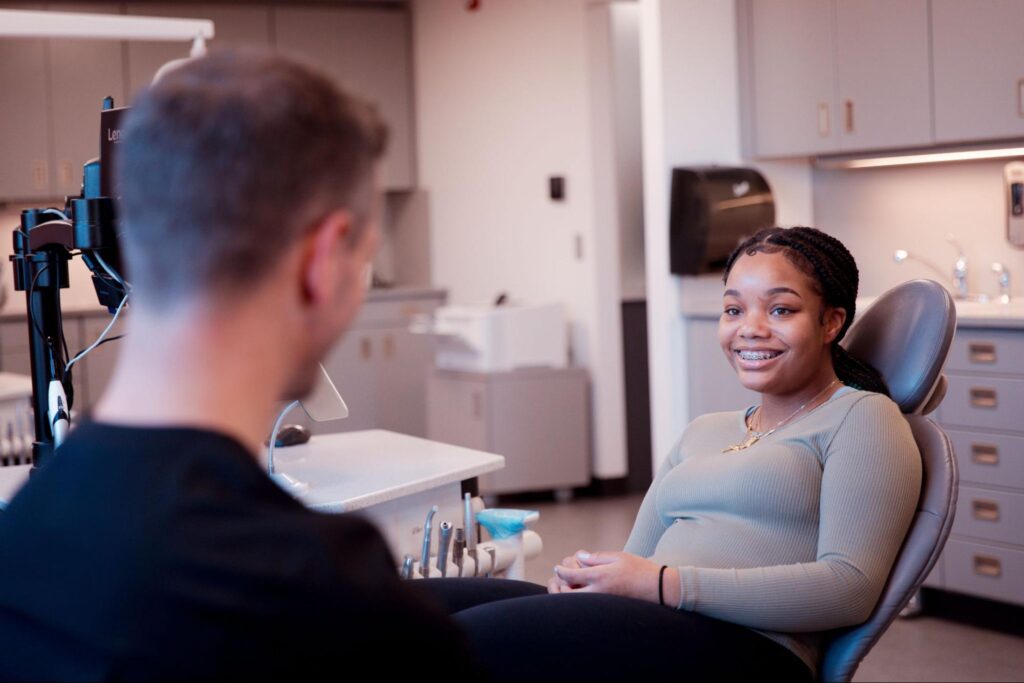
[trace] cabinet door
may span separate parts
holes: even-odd
[[[48,112],[51,108],[47,78],[47,43],[41,39],[0,39],[0,91],[2,98],[0,115],[0,199],[34,199],[55,197],[51,176],[52,161],[48,126]],[[36,3],[2,3],[5,9],[40,10],[43,5]]]
[[[836,119],[842,151],[848,151],[929,144],[932,140],[928,13],[927,0],[838,0],[836,7],[836,68],[839,91],[839,114]]]
[[[428,379],[427,418],[427,438],[449,444],[486,451],[490,450],[489,429],[489,391],[486,381],[479,376],[473,377],[433,369]]]
[[[324,366],[349,409],[349,416],[343,420],[315,424],[303,417],[314,433],[330,433],[372,429],[376,427],[376,405],[375,358],[380,352],[376,337],[377,331],[355,329],[348,332],[334,347],[323,362]]]
[[[379,400],[377,407],[377,427],[418,437],[427,437],[427,378],[434,361],[434,336],[409,333],[407,329],[397,328],[378,332],[380,353],[376,365],[377,388]]]
[[[1017,137],[1024,135],[1024,41],[1021,37],[1021,28],[1024,24],[1024,3],[1017,0],[932,0],[932,48],[934,73],[935,125],[936,141],[946,142]]]
[[[713,320],[690,320],[686,321],[687,356],[690,373],[689,389],[690,419],[709,412],[741,410],[760,402],[760,395],[743,387],[721,349],[717,337],[718,322]]]
[[[124,104],[126,94],[123,63],[123,44],[115,41],[54,39],[50,41],[50,49],[53,131],[53,145],[55,161],[55,188],[59,195],[78,194],[81,188],[83,163],[99,155],[100,125],[100,113],[104,97],[113,96],[116,105]],[[87,5],[65,3],[48,5],[50,10],[111,14],[120,14],[120,5]]]
[[[754,123],[757,155],[763,157],[781,157],[838,151],[836,95],[833,67],[833,48],[832,31],[834,3],[820,0],[757,0],[751,3],[751,22]]]
[[[208,47],[231,47],[247,45],[266,47],[270,45],[270,10],[264,6],[247,7],[212,4],[172,4],[126,3],[126,14],[145,16],[156,16],[209,19],[214,22],[215,38],[208,43]],[[191,46],[185,42],[129,42],[128,49],[129,96],[134,97],[143,88],[150,84],[158,69],[171,60],[188,57]]]
[[[412,165],[411,81],[410,29],[408,12],[402,9],[322,8],[293,8],[281,6],[274,11],[275,44],[281,50],[303,56],[319,65],[340,84],[376,104],[389,129],[388,149],[381,169],[383,186],[389,189],[411,188],[414,184]]]

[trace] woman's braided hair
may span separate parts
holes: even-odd
[[[815,289],[827,306],[846,309],[846,320],[831,346],[834,368],[839,380],[852,387],[889,395],[885,381],[874,367],[852,355],[839,344],[854,320],[859,279],[859,272],[853,256],[839,240],[816,229],[807,227],[781,228],[775,227],[762,230],[740,244],[731,254],[726,263],[723,281],[726,281],[735,262],[742,255],[752,256],[757,253],[782,253],[798,268],[810,277]]]

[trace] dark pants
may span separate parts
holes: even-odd
[[[680,611],[630,598],[601,594],[548,595],[542,586],[518,581],[470,578],[412,580],[414,587],[428,592],[449,611],[467,634],[482,663],[497,680],[562,679],[599,679],[642,680],[644,676],[670,677],[677,681],[777,679],[787,681],[812,681],[808,667],[786,648],[747,628],[690,612]]]

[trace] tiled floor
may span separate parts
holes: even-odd
[[[1024,636],[980,627],[963,622],[930,616],[926,615],[910,620],[897,620],[863,662],[855,677],[854,681],[1024,681]],[[546,583],[554,565],[564,557],[579,549],[598,550],[620,550],[629,534],[634,516],[642,497],[635,495],[624,497],[576,500],[568,503],[517,503],[516,507],[541,510],[541,516],[537,526],[545,545],[541,556],[527,563],[527,579],[539,583]]]

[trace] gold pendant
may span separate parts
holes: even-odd
[[[750,432],[744,441],[740,443],[727,448],[722,451],[724,453],[735,452],[749,448],[760,440],[761,436],[753,432]]]

